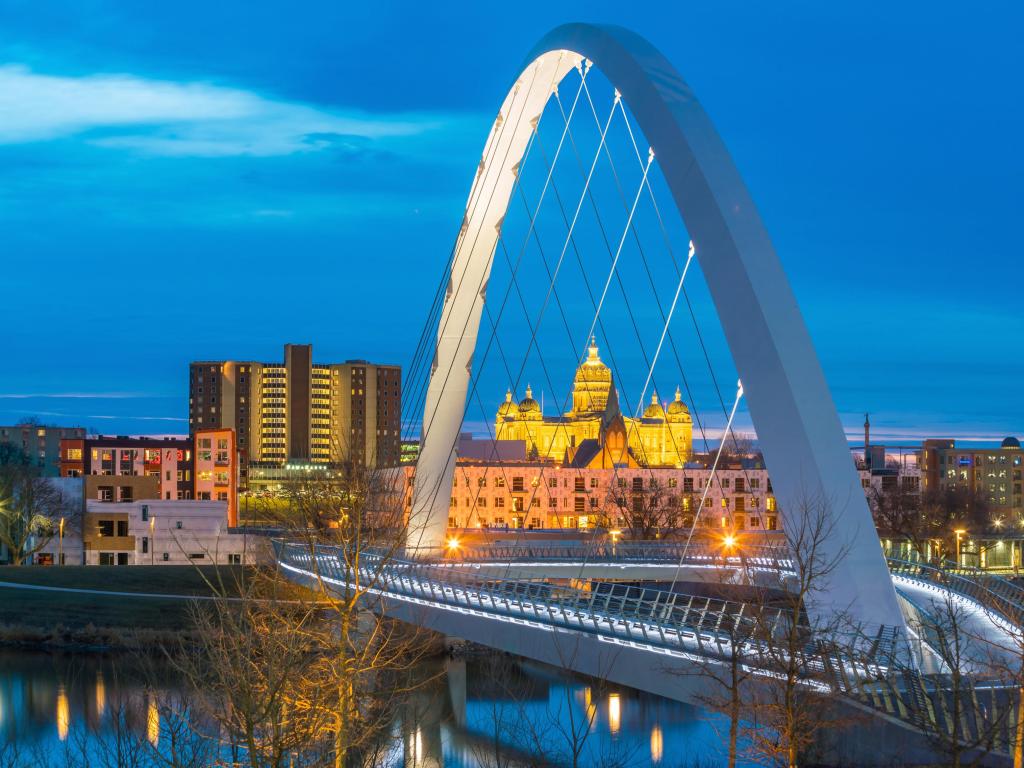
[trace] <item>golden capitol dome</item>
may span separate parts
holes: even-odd
[[[519,413],[518,405],[513,400],[513,395],[510,389],[506,393],[505,401],[499,406],[497,414],[499,418],[508,416],[513,417]]]
[[[652,394],[651,402],[643,413],[643,419],[650,419],[665,420],[666,416],[665,410],[661,405],[658,400],[657,392],[655,390]]]
[[[537,401],[533,399],[531,386],[527,385],[525,398],[518,403],[518,412],[521,418],[532,420],[542,418],[541,409]]]
[[[692,421],[688,408],[681,398],[681,391],[677,386],[674,401],[668,405],[667,412],[667,419],[671,422],[688,422]]]

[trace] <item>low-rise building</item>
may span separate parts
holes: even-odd
[[[227,523],[226,503],[222,501],[172,500],[157,499],[118,503],[108,503],[91,500],[86,502],[81,538],[85,565],[248,564],[255,562],[258,546],[253,543],[253,537],[230,532]]]
[[[35,464],[43,477],[56,477],[61,476],[60,468],[61,442],[67,439],[81,439],[85,437],[85,429],[77,427],[64,427],[31,423],[27,423],[11,426],[0,426],[0,443],[14,446],[24,452]]]
[[[158,486],[156,498],[166,501],[190,500],[221,501],[226,504],[228,523],[237,526],[238,459],[233,430],[227,429],[198,430],[189,438],[162,437],[99,436],[61,440],[60,448],[60,473],[62,477],[153,478]],[[149,485],[111,480],[89,482],[86,488],[86,499],[127,502],[150,497]]]

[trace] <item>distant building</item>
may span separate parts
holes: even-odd
[[[974,491],[987,501],[994,513],[1003,512],[1018,517],[1024,516],[1024,494],[1022,490],[1022,473],[1024,461],[1024,453],[1017,438],[1007,437],[998,448],[969,448],[958,446],[953,439],[924,440],[922,454],[922,474],[924,490],[951,488],[962,488]]]
[[[312,345],[287,344],[281,364],[246,361],[200,361],[189,364],[189,420],[191,432],[213,428],[233,428],[242,457],[241,485],[248,488],[250,469],[279,470],[292,466],[302,472],[307,466],[325,467],[351,461],[370,466],[397,466],[401,458],[401,368],[393,365],[378,365],[359,360],[321,364],[313,361]]]
[[[225,502],[228,525],[237,526],[238,457],[233,431],[229,429],[199,430],[190,438],[163,438],[107,436],[62,440],[60,447],[60,474],[64,477],[86,477],[85,494],[89,501],[132,503],[141,499],[150,499],[155,491],[157,499],[168,501],[193,499]]]
[[[683,467],[690,458],[692,450],[692,418],[677,388],[674,400],[665,407],[660,403],[656,391],[639,419],[620,413],[612,372],[600,359],[596,342],[592,340],[586,360],[578,367],[574,378],[571,409],[561,415],[545,416],[530,387],[526,389],[526,397],[516,403],[511,389],[497,410],[494,435],[497,440],[516,440],[525,442],[529,457],[580,464],[585,453],[589,465],[592,461],[647,467]],[[613,451],[599,456],[594,452],[599,442]],[[623,446],[616,445],[620,437],[626,442]]]
[[[13,426],[0,426],[0,443],[12,445],[23,451],[36,465],[44,477],[59,477],[60,442],[65,439],[85,438],[85,429],[76,427],[64,427],[26,423]]]

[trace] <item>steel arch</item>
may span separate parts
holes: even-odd
[[[471,192],[452,264],[452,275],[440,320],[436,350],[424,411],[424,423],[410,518],[410,546],[444,544],[457,438],[463,419],[472,363],[491,260],[515,178],[516,167],[554,86],[583,59],[593,62],[621,94],[656,155],[670,191],[691,236],[747,398],[749,409],[785,521],[797,522],[807,499],[827,499],[837,514],[826,558],[843,556],[815,610],[821,616],[843,610],[859,624],[904,627],[904,622],[842,426],[797,302],[757,210],[725,146],[687,83],[659,52],[640,36],[619,27],[572,24],[556,27],[537,44],[509,92],[491,130]]]

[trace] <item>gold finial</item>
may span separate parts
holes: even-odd
[[[507,389],[506,396],[506,402],[512,402],[513,396],[511,389]]]
[[[526,399],[532,399],[532,389],[530,385],[528,384],[526,389],[525,394]]]
[[[675,391],[675,401],[679,402],[680,400],[681,402],[681,391],[679,386],[678,385]]]
[[[651,404],[653,405],[657,405],[658,403],[658,398],[657,393],[656,391],[652,391]]]

